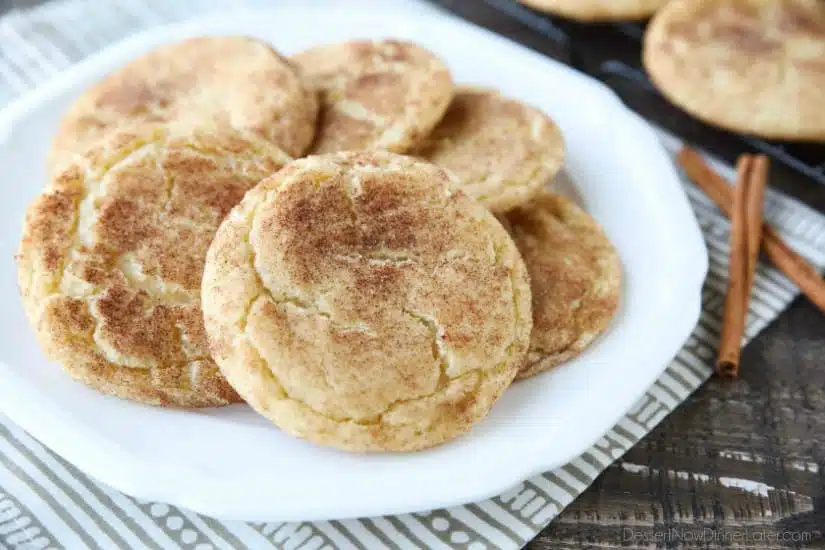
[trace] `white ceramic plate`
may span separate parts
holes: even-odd
[[[652,131],[605,87],[584,76],[495,35],[447,16],[370,10],[351,6],[330,9],[286,8],[270,12],[202,19],[137,35],[70,70],[0,113],[0,165],[5,179],[0,210],[0,408],[27,431],[93,477],[133,496],[167,502],[224,519],[267,520],[312,520],[411,512],[479,500],[503,491],[534,474],[563,465],[597,441],[652,384],[685,341],[698,319],[701,287],[707,268],[706,251],[697,225],[669,159]],[[515,385],[500,400],[489,417],[466,436],[435,449],[415,454],[361,455],[334,452],[285,435],[243,405],[200,411],[162,410],[102,396],[73,381],[43,357],[27,324],[17,290],[13,260],[25,206],[44,186],[44,158],[61,113],[85,87],[136,56],[160,44],[196,34],[246,34],[266,39],[287,55],[319,43],[362,37],[402,37],[420,42],[448,61],[457,81],[493,86],[546,110],[562,127],[569,149],[567,173],[579,200],[604,226],[621,253],[625,273],[623,304],[610,330],[585,354],[558,370]]]

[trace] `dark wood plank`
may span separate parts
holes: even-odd
[[[528,547],[534,549],[597,548],[652,548],[681,549],[750,548],[758,550],[773,548],[825,548],[825,343],[825,315],[800,299],[744,351],[742,378],[728,383],[714,378],[607,472]]]

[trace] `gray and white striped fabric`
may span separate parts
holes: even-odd
[[[519,549],[541,530],[612,462],[620,457],[711,375],[711,363],[718,340],[726,277],[728,223],[696,187],[686,182],[685,187],[703,230],[710,253],[710,272],[703,294],[704,311],[695,332],[667,370],[624,419],[594,447],[563,468],[529,479],[502,495],[483,502],[424,513],[353,520],[304,523],[261,523],[221,522],[164,504],[140,501],[98,484],[37,442],[0,414],[0,548],[77,549],[149,548],[154,549],[255,549],[416,548]],[[271,1],[195,0],[180,3],[163,0],[67,0],[12,14],[0,20],[0,107],[83,57],[128,34],[147,27],[214,10],[236,9],[256,3],[273,5]],[[766,208],[767,216],[792,245],[819,266],[825,265],[825,218],[791,199],[769,192]],[[763,265],[759,270],[746,333],[749,340],[781,312],[798,293],[793,284],[774,269]],[[411,0],[396,0],[412,9],[425,9]],[[677,145],[669,139],[666,144],[672,149]]]

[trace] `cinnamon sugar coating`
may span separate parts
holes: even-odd
[[[318,108],[317,96],[306,84],[291,64],[266,43],[247,37],[194,37],[160,47],[129,63],[86,90],[68,110],[61,122],[48,160],[54,173],[72,161],[73,154],[82,153],[95,142],[114,130],[142,124],[168,123],[196,128],[204,124],[212,124],[250,133],[267,140],[292,156],[303,155],[313,139]]]
[[[463,87],[458,90],[444,118],[414,153],[448,170],[458,178],[465,192],[496,213],[503,213],[527,202],[544,188],[556,175],[564,163],[565,145],[561,131],[547,115],[534,107],[504,96],[493,90]]]
[[[537,374],[569,360],[582,352],[605,330],[618,309],[621,290],[621,266],[617,252],[597,222],[567,198],[546,191],[527,205],[517,209],[506,216],[505,222],[525,261],[531,280],[534,325],[528,354],[517,378],[525,378]]]
[[[61,363],[70,376],[102,392],[149,404],[188,407],[214,406],[240,400],[220,374],[208,351],[200,307],[200,283],[206,251],[222,219],[250,188],[285,164],[290,157],[267,141],[225,132],[176,132],[165,127],[133,133],[117,133],[98,145],[59,174],[28,209],[18,255],[19,284],[27,314],[48,357]]]
[[[427,448],[458,436],[484,417],[515,376],[526,351],[531,328],[530,293],[525,266],[507,232],[484,207],[458,190],[442,169],[414,159],[381,151],[314,156],[295,161],[251,190],[220,227],[207,257],[202,293],[204,316],[213,354],[228,380],[254,409],[291,434],[337,448],[360,451],[405,451]]]
[[[443,62],[430,52],[414,43],[397,40],[358,40],[310,48],[292,58],[312,85],[320,92],[321,112],[313,152],[318,153],[371,149],[406,152],[420,142],[441,119],[453,95],[453,85],[449,71]]]
[[[705,122],[738,132],[776,139],[825,141],[825,3],[818,0],[678,0],[670,3],[659,12],[648,27],[644,49],[644,63],[654,83],[670,101]]]

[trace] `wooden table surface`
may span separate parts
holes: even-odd
[[[727,548],[825,548],[825,329],[825,316],[801,298],[744,350],[742,377],[731,382],[713,378],[616,464],[607,470],[591,487],[532,542],[529,549],[628,548],[704,549]],[[820,190],[820,206],[825,205],[825,189]]]
[[[744,548],[759,550],[782,548],[825,548],[825,315],[800,298],[745,349],[741,378],[731,382],[712,379],[617,463],[609,469],[528,546],[532,549],[631,548],[693,549]],[[782,183],[781,188],[825,213],[825,187],[799,181]],[[40,3],[36,0],[0,0],[0,11]],[[507,33],[519,33],[519,28],[508,24]]]

